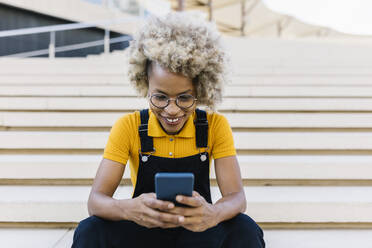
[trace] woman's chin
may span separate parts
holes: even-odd
[[[181,130],[184,123],[178,123],[177,125],[173,125],[166,122],[162,122],[161,125],[162,123],[163,129],[167,132],[165,133],[173,135],[176,134]]]
[[[165,130],[167,134],[171,134],[172,135],[176,134],[180,131],[182,126],[181,127],[175,126],[177,127],[166,127]]]

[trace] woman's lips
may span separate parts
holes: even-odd
[[[184,117],[175,117],[177,118],[171,117],[173,118],[167,117],[163,117],[162,115],[162,118],[166,124],[171,126],[175,126],[179,124],[180,124],[183,118]]]

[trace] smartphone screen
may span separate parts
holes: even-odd
[[[182,205],[179,203],[177,203],[175,199],[177,195],[192,196],[192,192],[194,187],[194,177],[193,173],[157,173],[155,176],[155,190],[157,199],[169,201],[173,202],[177,205]]]

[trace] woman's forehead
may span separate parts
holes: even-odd
[[[180,74],[170,72],[157,64],[152,67],[152,71],[149,76],[149,86],[150,90],[156,90],[168,94],[179,94],[183,92],[189,91],[193,91],[194,87],[192,81],[188,78]]]

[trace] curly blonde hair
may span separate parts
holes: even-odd
[[[186,13],[172,12],[163,17],[154,17],[148,18],[144,25],[134,37],[130,44],[129,51],[129,62],[128,71],[129,79],[139,93],[145,97],[148,93],[148,76],[147,71],[149,63],[155,62],[164,68],[171,72],[180,74],[192,80],[196,91],[196,97],[198,100],[198,104],[205,105],[212,109],[214,109],[216,103],[221,101],[223,85],[227,80],[227,57],[220,40],[220,36],[215,26],[198,17]]]

